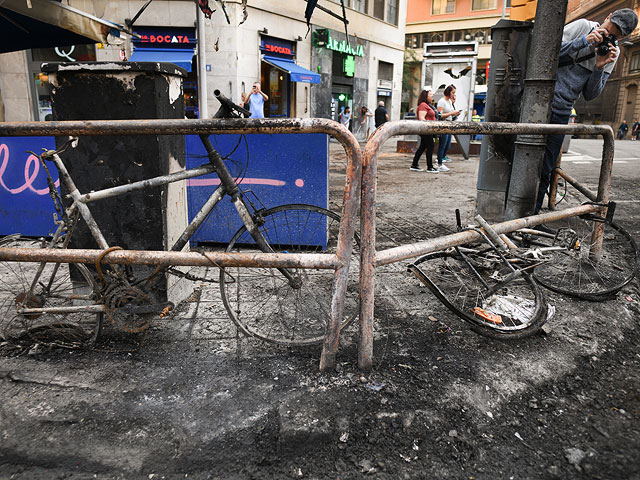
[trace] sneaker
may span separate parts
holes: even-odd
[[[446,166],[443,164],[444,165],[440,165],[438,169],[439,172],[447,172],[451,170]]]
[[[440,171],[437,169],[432,167],[432,168],[427,169],[427,172],[432,173],[437,173]]]
[[[443,163],[449,163],[453,161],[448,157],[445,156],[443,159]]]
[[[410,169],[411,171],[422,172],[424,171],[424,169],[416,167],[412,167],[414,166],[410,167]]]

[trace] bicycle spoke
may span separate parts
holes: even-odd
[[[244,268],[233,271],[238,277],[235,286],[221,285],[221,293],[228,313],[241,330],[269,342],[291,345],[304,345],[322,342],[331,313],[330,311],[334,270],[289,268],[284,269],[291,276],[288,280],[278,269],[260,268]],[[302,205],[280,206],[263,212],[264,223],[259,227],[263,237],[275,251],[293,253],[321,252],[334,253],[340,217],[317,207]],[[358,275],[352,271],[349,277],[343,327],[353,320],[357,314]],[[251,243],[250,235],[242,228],[234,237],[226,251],[245,250],[243,244]],[[351,262],[354,270],[359,266],[355,257]],[[358,255],[356,245],[353,255]]]

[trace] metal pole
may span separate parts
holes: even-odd
[[[195,0],[195,4],[197,12],[197,18],[198,66],[198,91],[199,113],[199,118],[204,119],[209,118],[208,109],[207,81],[206,62],[206,47],[205,18],[203,13],[198,6],[198,2]]]
[[[525,87],[521,107],[521,123],[547,123],[550,119],[559,52],[567,9],[567,2],[554,0],[538,0],[525,81]],[[537,135],[525,134],[518,136],[515,146],[515,152],[505,211],[505,220],[518,218],[533,214],[538,190],[539,180],[546,143],[545,137]]]

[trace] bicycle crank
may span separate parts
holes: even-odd
[[[151,297],[140,288],[118,284],[111,284],[106,289],[103,295],[106,312],[107,317],[116,328],[128,333],[139,333],[149,328],[152,319],[157,316],[165,316],[174,306],[172,302],[153,303]]]

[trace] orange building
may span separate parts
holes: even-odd
[[[491,55],[491,26],[495,25],[503,15],[509,16],[511,8],[511,0],[407,0],[407,16],[405,36],[405,59],[403,79],[403,112],[414,106],[420,91],[423,44],[427,42],[444,42],[477,40],[479,44],[476,83],[482,85],[486,83],[486,65]]]

